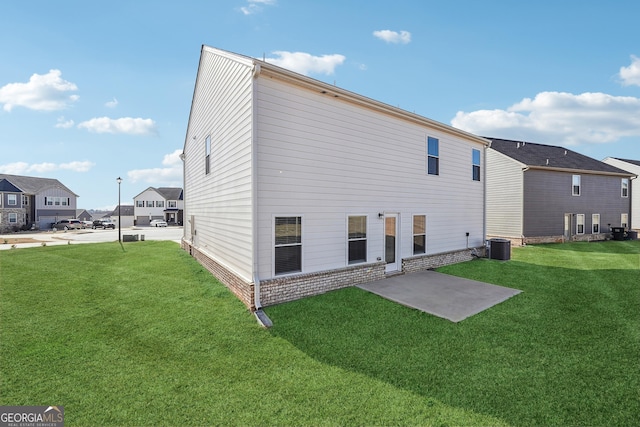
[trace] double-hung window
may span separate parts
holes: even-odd
[[[427,152],[428,156],[427,163],[428,175],[439,175],[439,140],[436,138],[428,137],[427,146]]]
[[[140,200],[136,200],[136,207],[144,207],[144,201]]]
[[[169,200],[168,203],[168,208],[177,208],[177,201],[173,200]]]
[[[16,224],[17,222],[17,213],[10,213],[12,212],[8,213],[8,220],[10,224]]]
[[[205,140],[205,174],[209,174],[210,172],[210,165],[211,145],[211,137],[207,136]]]
[[[628,226],[628,215],[627,213],[623,213],[622,215],[621,213],[621,227],[627,228]]]
[[[426,215],[413,215],[413,253],[414,255],[426,253]]]
[[[7,203],[8,206],[13,206],[17,205],[17,195],[15,194],[8,194]]]
[[[474,149],[472,151],[472,176],[474,181],[480,181],[480,158],[481,160],[480,150]]]
[[[584,230],[585,216],[584,214],[577,214],[576,217],[576,234],[584,234]]]
[[[600,214],[592,214],[592,234],[596,234],[600,233]]]
[[[164,207],[164,201],[162,200],[158,201],[156,201],[155,204],[156,207]]]
[[[580,196],[581,192],[581,176],[579,175],[573,175],[572,178],[572,195],[575,196]]]
[[[366,216],[348,216],[348,263],[351,264],[365,262],[367,261],[367,220]]]
[[[622,178],[621,183],[621,197],[626,198],[628,197],[629,193],[629,179],[627,178]]]
[[[146,207],[154,207],[154,201],[146,201]]]
[[[293,217],[275,217],[275,243],[274,270],[276,275],[298,272],[302,272],[302,242],[301,238],[302,226],[302,217],[295,216]]]

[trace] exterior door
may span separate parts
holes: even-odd
[[[385,248],[384,253],[386,265],[385,272],[393,272],[399,270],[398,253],[398,214],[393,213],[389,214],[385,214]]]
[[[570,214],[565,213],[564,216],[564,236],[565,240],[569,240],[571,239],[572,231],[572,215]]]

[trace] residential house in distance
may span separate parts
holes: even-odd
[[[184,200],[183,199],[183,189],[175,187],[162,187],[158,188],[150,187],[134,197],[134,216],[136,225],[149,225],[152,220],[156,219],[165,220],[169,225],[173,224],[182,225],[183,221]]]
[[[91,213],[84,209],[77,209],[75,218],[81,221],[91,221],[93,220],[93,216]]]
[[[184,163],[185,223],[182,247],[230,288],[251,310],[405,272],[411,272],[470,259],[484,248],[484,180],[487,140],[432,120],[256,59],[205,46],[202,47],[182,158]]]
[[[52,224],[61,219],[75,218],[78,196],[56,179],[4,174],[0,174],[0,228],[5,229],[31,228],[50,229]]]
[[[487,237],[504,237],[517,244],[582,240],[602,240],[610,236],[611,227],[628,227],[631,208],[629,185],[633,174],[563,147],[503,139],[491,138],[491,147],[487,153]]]
[[[640,230],[640,184],[635,180],[640,174],[640,160],[623,159],[621,158],[608,157],[603,160],[603,162],[626,171],[637,176],[630,179],[630,189],[628,190],[631,198],[631,215],[629,228],[636,230]]]
[[[116,207],[113,211],[104,215],[103,218],[109,219],[115,223],[117,228],[119,219],[120,221],[120,227],[123,228],[130,227],[134,226],[134,205],[121,205]]]

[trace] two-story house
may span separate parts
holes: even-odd
[[[629,228],[636,230],[640,230],[640,184],[635,180],[640,174],[640,160],[627,159],[611,157],[606,157],[603,162],[626,171],[636,176],[630,179],[630,188],[629,192],[631,199],[631,211]]]
[[[205,46],[202,48],[182,158],[184,163],[185,223],[182,246],[232,290],[249,308],[253,309],[374,280],[402,272],[410,272],[469,259],[484,247],[485,153],[489,141],[444,124],[256,59]]]
[[[611,227],[629,227],[631,206],[630,187],[634,174],[562,147],[512,140],[490,138],[491,146],[487,153],[487,236],[508,238],[517,244],[582,240],[601,240],[610,236]]]
[[[33,226],[42,229],[49,229],[51,225],[61,219],[74,218],[76,213],[77,200],[78,196],[56,179],[4,174],[0,174],[0,228],[14,229]]]
[[[150,222],[155,219],[165,220],[169,224],[173,224],[182,225],[183,219],[184,202],[183,197],[183,189],[176,187],[162,187],[158,188],[150,187],[134,197],[134,216],[136,225],[149,225]]]

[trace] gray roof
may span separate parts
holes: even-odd
[[[170,187],[162,187],[154,189],[160,194],[167,200],[182,200],[183,198],[183,192],[182,188]]]
[[[121,208],[121,216],[134,216],[134,206],[132,205],[120,205],[122,206],[117,206],[110,214],[104,215],[107,216],[117,216],[118,214],[119,209]]]
[[[0,174],[0,180],[5,179],[18,188],[25,194],[37,194],[49,188],[61,188],[76,196],[76,194],[57,180],[58,179],[22,176],[16,175]]]
[[[638,166],[640,166],[640,160],[635,160],[619,158],[614,158],[617,160],[618,160],[631,164]]]
[[[563,147],[520,141],[491,138],[486,138],[492,141],[491,148],[524,164],[530,167],[546,167],[556,169],[560,169],[575,170],[632,176],[630,173],[613,166]]]

